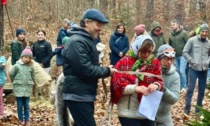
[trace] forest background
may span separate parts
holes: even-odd
[[[46,30],[47,36],[47,40],[54,44],[56,43],[56,39],[58,32],[61,27],[61,23],[64,18],[67,18],[76,23],[79,24],[81,18],[84,11],[89,8],[96,8],[102,11],[108,18],[110,23],[106,25],[102,33],[104,43],[108,43],[110,35],[112,34],[116,27],[119,22],[123,22],[126,26],[127,34],[130,40],[134,33],[133,28],[137,25],[141,23],[146,24],[146,30],[150,32],[150,27],[153,20],[158,21],[161,25],[166,41],[168,41],[168,37],[170,28],[170,21],[175,18],[179,20],[184,27],[185,30],[190,31],[197,27],[201,21],[205,21],[209,23],[210,16],[209,12],[210,6],[210,0],[7,0],[7,7],[8,13],[10,17],[12,29],[9,24],[8,16],[6,12],[5,5],[1,5],[0,8],[1,12],[0,13],[0,47],[5,47],[5,51],[9,51],[9,46],[7,47],[10,43],[13,38],[12,33],[15,33],[15,29],[20,27],[26,29],[26,37],[28,42],[34,42],[36,39],[36,32],[38,29],[42,29]]]

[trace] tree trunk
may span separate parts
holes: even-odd
[[[3,37],[4,33],[3,35],[4,29],[4,19],[3,6],[4,5],[0,4],[0,46],[1,50],[4,44],[4,40]]]
[[[140,10],[141,1],[140,0],[136,0],[136,19],[137,17],[136,21],[136,25],[140,23],[140,19],[141,9]]]
[[[147,2],[146,15],[145,21],[146,23],[145,22],[147,30],[150,29],[151,21],[152,23],[152,18],[154,11],[154,0],[148,0]]]
[[[197,0],[190,0],[189,14],[191,15],[195,13],[196,11]]]

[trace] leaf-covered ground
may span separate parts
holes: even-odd
[[[31,98],[30,108],[31,120],[31,126],[54,126],[54,106],[50,104],[49,100],[43,100],[39,99]],[[98,91],[97,100],[95,103],[95,114],[94,116],[98,126],[102,122],[100,121],[104,118],[109,99],[105,102],[103,101],[104,99],[104,93],[102,85],[100,80]],[[0,126],[18,126],[17,112],[16,108],[16,104],[5,104],[5,115],[4,117],[0,119]],[[174,123],[175,126],[184,126],[185,118],[183,118],[183,113],[185,94],[181,92],[180,100],[173,106],[172,111],[172,116]],[[114,105],[112,113],[111,126],[120,126],[117,115],[116,109],[116,105]],[[206,91],[206,95],[203,102],[204,108],[210,109],[210,104],[209,106],[210,101],[209,97],[207,95],[209,91],[207,89]],[[197,91],[196,89],[193,97],[192,104],[193,105],[195,105],[197,96]],[[189,120],[195,119],[194,107],[192,107],[191,115],[190,116]],[[109,78],[108,78],[104,80],[107,84],[107,88],[109,89]],[[107,118],[104,122],[104,126],[108,126],[108,120]]]

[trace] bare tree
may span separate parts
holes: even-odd
[[[0,4],[0,46],[1,50],[4,44],[3,34],[4,30],[4,19],[3,6],[4,5]]]
[[[148,0],[147,2],[146,15],[145,20],[146,24],[145,22],[146,26],[147,27],[145,28],[150,29],[150,25],[152,21],[152,17],[154,12],[154,0]]]

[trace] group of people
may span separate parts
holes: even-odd
[[[94,115],[94,102],[96,99],[97,83],[99,78],[103,78],[111,76],[110,86],[111,96],[111,103],[116,104],[118,113],[119,120],[122,126],[173,126],[173,121],[170,114],[171,106],[177,102],[181,91],[186,91],[186,99],[184,111],[185,115],[190,115],[191,101],[197,78],[198,80],[198,92],[197,105],[202,106],[206,86],[207,72],[210,61],[209,52],[210,46],[210,42],[207,37],[209,29],[207,24],[200,25],[199,33],[189,39],[189,36],[183,28],[178,20],[175,19],[171,21],[171,29],[168,42],[165,40],[160,23],[156,21],[152,21],[151,31],[147,32],[144,24],[137,25],[134,29],[135,33],[131,43],[126,35],[126,30],[123,23],[118,24],[113,34],[111,35],[109,43],[110,49],[110,66],[101,66],[99,63],[99,54],[97,50],[95,40],[100,39],[99,35],[104,25],[110,21],[97,9],[89,9],[84,12],[79,25],[71,26],[71,22],[65,18],[63,22],[63,27],[59,32],[57,39],[57,48],[53,51],[50,43],[45,39],[46,33],[44,30],[37,30],[37,41],[33,43],[32,50],[27,45],[25,39],[25,31],[20,28],[16,30],[17,39],[13,41],[11,45],[12,57],[12,68],[10,75],[13,85],[13,90],[16,97],[18,114],[18,118],[21,124],[30,125],[30,120],[29,107],[30,97],[34,83],[34,72],[32,59],[39,63],[49,74],[50,62],[52,56],[57,55],[56,64],[63,67],[62,73],[63,79],[63,83],[60,95],[64,104],[69,110],[74,120],[74,125],[79,126],[96,126]],[[163,94],[155,120],[150,120],[136,115],[137,110],[143,95],[148,96],[156,90],[163,92]],[[0,74],[4,74],[4,70],[6,62],[5,56],[0,56]],[[5,83],[5,78],[0,79],[0,93],[4,92],[2,87]],[[0,96],[0,115],[3,115],[3,100]],[[188,79],[185,71],[188,67],[189,63]],[[195,112],[200,112],[197,108]]]

